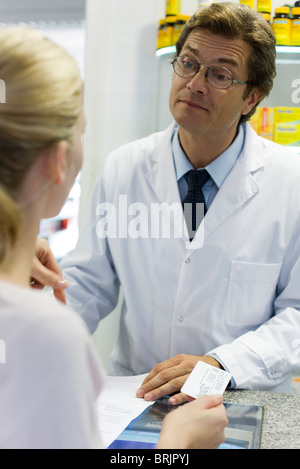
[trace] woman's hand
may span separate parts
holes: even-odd
[[[225,428],[228,423],[225,408],[222,404],[222,396],[202,396],[202,397],[189,403],[180,406],[169,413],[164,419],[157,447],[157,449],[217,449],[225,440]]]
[[[48,243],[45,239],[37,239],[36,250],[36,256],[33,260],[31,274],[31,284],[32,288],[41,289],[47,286],[52,287],[56,298],[63,303],[66,304],[65,290],[68,286],[67,281],[62,278],[62,272],[52,252]]]

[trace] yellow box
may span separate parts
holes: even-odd
[[[261,107],[260,110],[259,129],[258,134],[261,136],[270,140],[273,140],[274,122],[274,108],[270,107]]]
[[[275,124],[274,129],[274,141],[280,144],[290,146],[300,146],[300,125],[293,122],[283,122]]]
[[[300,107],[276,107],[274,111],[274,141],[283,145],[296,146],[300,145]]]
[[[290,122],[300,123],[300,107],[275,107],[274,112],[274,122],[275,124],[279,123]]]
[[[259,107],[257,107],[254,113],[251,117],[249,121],[250,124],[254,130],[255,130],[257,134],[259,134],[260,128],[260,124],[261,108]]]

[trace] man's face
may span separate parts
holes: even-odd
[[[194,78],[182,78],[174,73],[170,95],[170,109],[175,120],[181,128],[190,133],[201,133],[205,135],[222,133],[236,128],[242,114],[247,114],[253,107],[260,97],[259,89],[255,89],[245,98],[246,84],[233,84],[227,89],[216,89],[207,82],[205,78],[206,67],[201,67],[199,72]],[[234,79],[240,81],[247,81],[249,76],[248,65],[252,50],[251,46],[241,40],[232,40],[219,35],[215,35],[206,30],[198,28],[191,32],[184,45],[180,55],[190,57],[208,66],[224,66],[232,73]]]

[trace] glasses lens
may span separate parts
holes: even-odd
[[[189,57],[185,57],[183,56],[181,57],[177,57],[173,62],[173,66],[175,73],[182,77],[187,77],[185,78],[191,77],[196,74],[198,69],[198,65],[196,61]]]
[[[230,71],[223,67],[219,67],[213,66],[214,67],[210,67],[207,71],[207,79],[210,84],[216,88],[221,89],[225,89],[229,87],[230,87],[233,82],[233,77]]]

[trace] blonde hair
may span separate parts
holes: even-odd
[[[0,185],[0,266],[8,259],[13,248],[18,238],[19,230],[21,223],[21,213],[17,205],[3,188]]]
[[[0,103],[0,253],[13,246],[16,241],[21,218],[17,203],[17,194],[26,173],[38,157],[42,150],[60,141],[65,140],[69,142],[73,135],[76,124],[82,108],[82,81],[79,70],[75,61],[65,50],[47,38],[39,31],[24,27],[14,27],[0,31],[0,79],[5,82],[5,103]],[[5,256],[0,256],[0,266]]]

